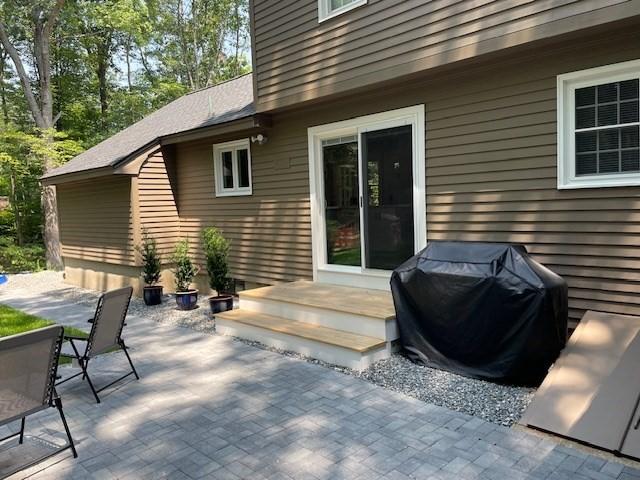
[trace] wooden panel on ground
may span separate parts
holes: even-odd
[[[640,394],[640,385],[636,380],[640,367],[640,317],[635,317],[588,311],[583,318],[560,357],[552,368],[520,421],[521,424],[553,433],[614,452],[620,452],[638,458],[640,436],[635,432],[628,434],[635,427],[631,423],[636,416]]]

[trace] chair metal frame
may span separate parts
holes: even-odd
[[[120,289],[110,291],[100,296],[94,317],[87,321],[92,324],[91,332],[87,338],[70,335],[65,335],[64,339],[69,341],[74,353],[73,355],[62,353],[61,356],[77,360],[80,367],[81,371],[57,383],[56,386],[60,385],[81,375],[82,375],[82,381],[86,379],[97,403],[101,403],[101,399],[97,394],[130,376],[133,375],[139,380],[140,378],[131,359],[126,345],[122,337],[122,330],[126,325],[125,321],[133,291],[133,287],[125,287]],[[98,355],[114,347],[119,347],[124,353],[131,368],[131,371],[102,387],[96,389],[88,373],[88,365],[90,360]],[[101,327],[101,317],[103,310],[105,299],[109,295],[115,294],[128,290],[128,299],[123,310],[114,344],[97,352],[93,352],[93,344],[96,334]],[[81,353],[74,341],[86,341],[85,351]]]
[[[0,439],[0,443],[15,437],[19,437],[18,443],[23,445],[26,420],[26,417],[33,414],[48,408],[56,408],[63,424],[66,435],[68,440],[66,445],[61,446],[53,452],[40,457],[32,461],[25,465],[21,465],[18,469],[11,472],[11,475],[31,467],[51,457],[69,449],[71,450],[74,458],[78,457],[74,442],[63,410],[62,401],[55,388],[55,381],[57,377],[58,366],[60,354],[64,333],[63,327],[55,325],[18,335],[25,336],[31,334],[35,334],[44,330],[59,328],[60,332],[55,343],[49,365],[48,382],[45,396],[47,400],[43,405],[2,421],[0,425],[4,425],[20,419],[21,423],[20,430],[16,433],[14,433]]]

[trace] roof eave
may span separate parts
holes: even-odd
[[[43,177],[39,179],[43,186],[48,186],[60,184],[76,182],[108,175],[113,174],[114,169],[109,166],[102,167],[79,171],[75,172],[65,173],[58,175]]]
[[[113,174],[134,176],[138,173],[140,165],[151,155],[155,153],[161,146],[168,145],[215,136],[226,135],[250,130],[271,128],[271,117],[263,114],[251,114],[244,117],[218,124],[187,130],[173,134],[161,136],[146,144],[108,166],[50,176],[44,176],[39,179],[43,185],[53,185],[80,181]]]
[[[223,123],[196,128],[161,137],[160,142],[161,145],[169,145],[216,136],[226,135],[247,130],[266,128],[271,128],[271,120],[270,116],[262,114],[251,114],[246,116]]]

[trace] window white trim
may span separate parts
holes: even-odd
[[[236,196],[245,196],[252,195],[252,165],[250,143],[249,138],[245,139],[217,144],[213,145],[215,188],[215,197]],[[239,187],[238,150],[247,149],[248,163],[248,173],[249,187]],[[222,156],[223,152],[232,152],[232,165],[233,187],[229,188],[224,187]]]
[[[347,12],[353,9],[361,6],[366,4],[368,0],[357,0],[349,4],[339,8],[332,11],[330,5],[331,0],[318,0],[318,13],[319,23],[330,19]]]
[[[333,265],[327,264],[325,217],[323,205],[324,195],[322,152],[322,140],[356,135],[359,140],[361,134],[369,131],[405,125],[412,125],[413,168],[414,252],[422,250],[427,245],[426,205],[425,188],[426,176],[425,153],[425,105],[417,105],[400,109],[354,118],[349,120],[308,128],[308,135],[312,248],[313,277],[315,281],[368,288],[389,290],[390,271],[378,270],[351,266]],[[359,169],[362,163],[359,158]]]
[[[559,75],[557,80],[557,189],[594,188],[624,186],[640,186],[640,173],[607,174],[575,176],[575,89],[596,85],[640,78],[640,59]]]

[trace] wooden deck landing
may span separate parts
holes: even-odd
[[[245,291],[240,293],[240,298],[277,301],[354,314],[385,320],[396,318],[391,293],[386,291],[339,286],[307,281],[295,281],[297,282],[279,284]]]

